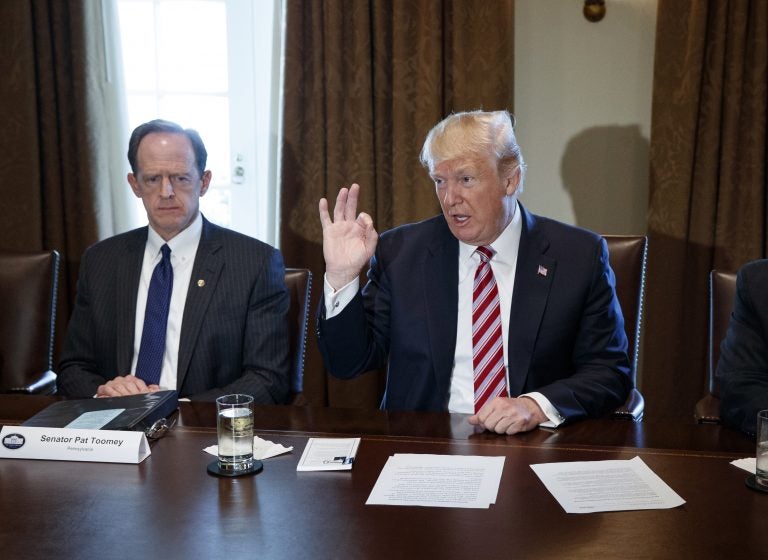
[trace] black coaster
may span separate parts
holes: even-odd
[[[746,485],[750,488],[757,491],[768,493],[768,487],[763,486],[757,483],[755,474],[748,476],[745,480]]]
[[[218,460],[215,460],[207,465],[207,472],[212,475],[233,478],[242,476],[258,474],[263,470],[263,465],[262,461],[254,460],[250,469],[237,471],[223,470],[219,468]]]

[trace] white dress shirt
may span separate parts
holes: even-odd
[[[160,381],[161,389],[177,389],[178,352],[183,314],[194,262],[202,232],[202,217],[199,212],[197,218],[187,227],[167,242],[149,226],[137,297],[134,343],[134,348],[131,371],[135,375],[142,334],[149,286],[154,268],[162,258],[161,247],[167,243],[171,250],[171,263],[173,271],[173,285],[166,332],[166,342]]]

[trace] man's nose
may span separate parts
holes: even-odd
[[[443,202],[445,206],[450,206],[454,205],[460,201],[461,197],[459,187],[454,182],[450,181],[446,181],[446,185],[444,191],[443,198]]]
[[[172,182],[170,177],[163,177],[161,188],[161,196],[165,198],[171,198],[174,194],[174,190]]]

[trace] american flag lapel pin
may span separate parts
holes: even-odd
[[[538,267],[537,274],[543,277],[546,277],[548,273],[548,269],[545,267],[541,265],[538,265]]]

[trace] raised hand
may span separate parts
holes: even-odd
[[[348,188],[342,188],[337,196],[332,219],[329,213],[327,200],[323,197],[319,202],[319,211],[323,234],[323,250],[326,267],[326,278],[334,289],[340,289],[359,275],[374,253],[378,238],[372,219],[366,212],[357,213],[357,205],[360,187],[357,183]]]

